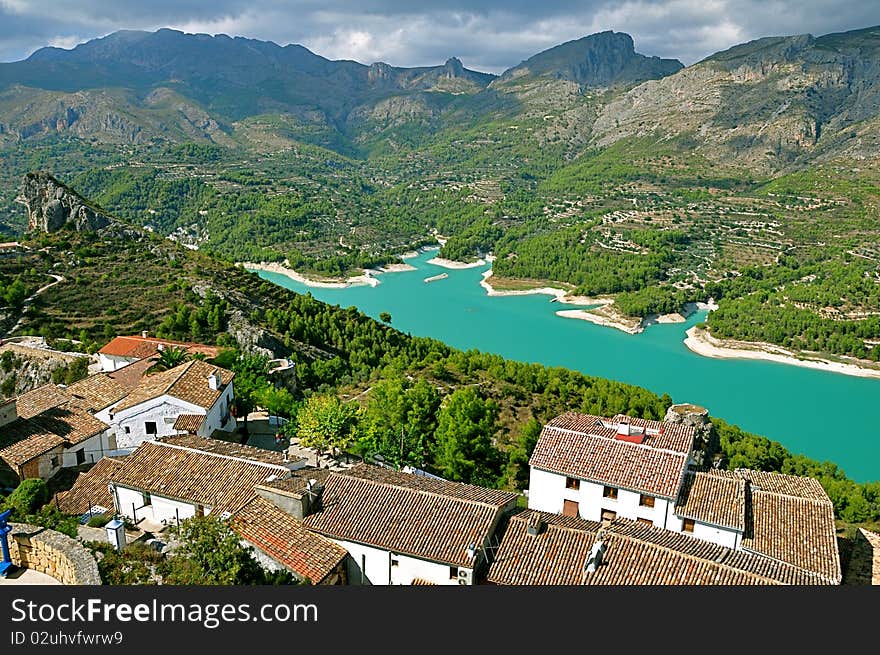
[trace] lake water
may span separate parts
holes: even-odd
[[[780,442],[792,451],[819,460],[833,460],[858,482],[880,479],[880,380],[843,375],[772,362],[711,359],[693,353],[684,346],[685,330],[705,318],[705,311],[692,315],[686,323],[653,325],[640,334],[632,335],[585,321],[555,316],[555,311],[574,307],[550,301],[549,295],[490,297],[480,285],[481,275],[490,266],[452,271],[426,263],[437,252],[428,252],[406,262],[418,268],[414,271],[381,274],[378,287],[359,286],[341,289],[308,287],[276,273],[259,271],[259,276],[300,293],[310,293],[319,300],[344,307],[355,306],[375,319],[382,312],[391,313],[393,327],[410,334],[435,338],[459,349],[478,349],[516,360],[570,368],[588,374],[642,386],[658,394],[668,393],[676,403],[688,402],[707,407],[711,414],[747,430]],[[449,277],[425,284],[424,278],[446,272]]]

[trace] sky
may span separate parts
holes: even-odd
[[[380,60],[396,66],[434,66],[455,55],[469,68],[497,74],[548,47],[603,30],[623,31],[632,35],[639,53],[679,59],[687,65],[738,43],[766,36],[808,33],[816,35],[880,25],[880,0],[485,0],[466,2],[459,0],[234,0],[0,0],[0,61],[22,60],[39,48],[48,45],[65,48],[122,29],[156,30],[164,26],[192,33],[225,34],[273,41],[282,45],[296,42],[329,59],[351,59],[367,64]]]

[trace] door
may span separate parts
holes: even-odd
[[[577,517],[579,516],[579,510],[577,502],[565,499],[567,500],[564,500],[563,513],[564,516]]]

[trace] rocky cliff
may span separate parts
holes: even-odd
[[[90,204],[75,192],[54,178],[51,174],[41,171],[25,175],[19,196],[17,200],[26,206],[28,218],[28,231],[55,232],[67,225],[80,232],[93,231],[106,227],[111,222],[108,216]]]

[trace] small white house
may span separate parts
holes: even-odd
[[[578,517],[592,521],[612,520],[621,517],[669,529],[678,524],[673,510],[691,457],[695,432],[693,427],[621,416],[610,419],[570,412],[553,419],[543,429],[530,461],[529,509]]]
[[[149,337],[144,331],[140,336],[117,336],[98,351],[101,372],[112,372],[137,361],[157,356],[165,348],[180,348],[189,354],[200,353],[210,358],[216,357],[219,351],[218,347],[194,343],[178,342]]]
[[[240,456],[249,450],[244,446],[209,440],[210,451],[192,447],[187,437],[179,439],[173,437],[165,441],[146,441],[123,460],[123,465],[112,474],[110,486],[116,512],[135,522],[145,520],[156,525],[175,523],[197,515],[202,516],[217,512],[222,516],[239,508],[255,495],[254,485],[291,476],[291,470],[281,462],[283,456],[276,452],[278,464]],[[227,455],[223,452],[236,452],[240,455]]]
[[[119,402],[107,409],[107,421],[113,426],[118,450],[131,450],[144,441],[154,440],[159,437],[175,435],[181,432],[178,420],[182,415],[204,417],[200,420],[190,419],[197,428],[194,432],[200,436],[210,436],[215,430],[234,431],[237,422],[230,412],[234,401],[233,372],[196,360],[191,360],[169,370],[146,377],[138,387]]]
[[[333,473],[327,479],[322,495],[322,509],[305,517],[304,523],[308,528],[332,540],[349,553],[347,577],[350,585],[471,585],[476,583],[488,564],[496,528],[501,517],[515,507],[517,494],[410,474],[363,464],[343,473]]]

